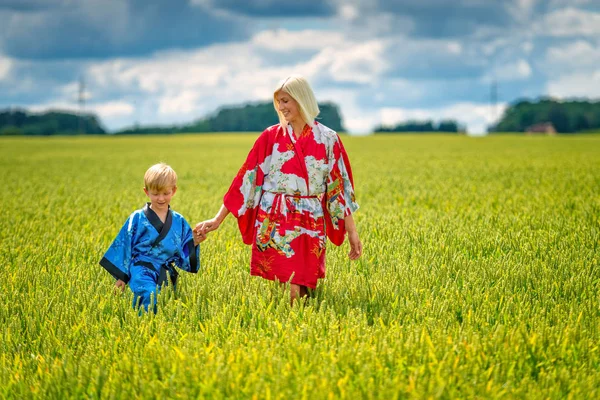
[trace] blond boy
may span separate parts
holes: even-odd
[[[168,285],[170,280],[174,287],[178,275],[175,266],[188,272],[197,273],[200,265],[200,252],[199,245],[207,236],[194,233],[183,216],[170,208],[170,203],[177,190],[177,175],[171,167],[163,163],[152,165],[146,172],[144,178],[144,191],[150,201],[141,209],[133,212],[127,220],[100,262],[101,266],[117,279],[115,286],[123,291],[128,283],[134,294],[133,308],[142,305],[146,311],[152,302],[154,312],[156,312],[156,299],[162,285]]]

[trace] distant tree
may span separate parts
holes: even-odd
[[[319,115],[316,120],[337,132],[345,132],[346,130],[343,125],[342,120],[338,107],[333,103],[327,102],[325,103],[319,104],[320,111]]]
[[[588,130],[600,129],[600,102],[595,102],[575,100],[571,101],[561,101],[549,98],[541,98],[536,101],[522,100],[516,102],[507,108],[499,122],[496,125],[489,128],[489,132],[526,132],[530,126],[545,123],[551,123],[559,133],[570,133]]]
[[[394,126],[388,126],[382,125],[375,127],[375,132],[398,133],[456,133],[463,132],[464,130],[457,121],[451,120],[445,120],[441,121],[437,124],[435,124],[430,120],[425,121],[409,121],[398,124]]]
[[[23,135],[23,131],[17,127],[9,125],[5,126],[0,129],[0,136],[14,136]]]
[[[44,113],[30,113],[24,110],[6,110],[0,112],[0,131],[9,127],[17,128],[24,135],[46,135],[65,134],[70,135],[82,133],[87,134],[104,134],[106,132],[95,115],[91,114],[79,115],[67,112],[51,111]]]
[[[231,132],[260,132],[270,126],[277,124],[279,121],[272,102],[264,102],[233,106],[222,107],[213,114],[186,125],[178,126],[133,127],[116,132],[120,134],[170,133],[178,133]],[[344,131],[340,115],[337,106],[331,103],[324,103],[319,105],[321,111],[317,120],[330,128],[339,132]]]
[[[441,132],[456,133],[460,131],[459,127],[457,122],[452,120],[446,120],[444,121],[440,121],[440,122],[437,129],[438,132]]]
[[[558,133],[559,132],[565,133],[574,132],[570,125],[569,116],[564,106],[560,103],[556,103],[551,106],[548,113],[548,120],[552,123]]]

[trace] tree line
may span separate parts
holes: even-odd
[[[564,101],[547,98],[541,98],[536,101],[520,100],[509,106],[497,124],[489,128],[489,132],[525,132],[534,125],[544,123],[550,123],[558,133],[575,133],[596,130],[600,129],[600,101],[596,102],[580,100]]]
[[[408,121],[392,126],[381,125],[376,127],[374,131],[376,133],[463,133],[467,130],[460,125],[456,120],[445,120],[435,123],[431,120],[427,120],[425,121]]]
[[[67,135],[84,134],[105,134],[106,130],[102,126],[99,120],[95,115],[87,113],[80,115],[66,112],[54,111],[43,113],[31,113],[21,109],[10,110],[0,111],[0,135],[6,136],[17,135],[35,135],[39,136],[59,134]]]
[[[571,133],[600,130],[600,101],[596,102],[580,100],[562,101],[546,98],[542,98],[535,101],[525,100],[518,101],[508,107],[497,124],[488,128],[490,133],[503,132],[525,132],[534,125],[543,123],[552,125],[558,133]],[[259,132],[272,125],[279,122],[271,101],[237,106],[224,107],[212,114],[187,124],[164,126],[134,126],[113,133],[120,134],[240,132]],[[48,135],[103,134],[108,133],[97,116],[90,113],[80,114],[57,111],[42,113],[31,113],[22,109],[0,111],[0,135]],[[431,132],[462,133],[466,129],[454,120],[445,120],[435,123],[431,120],[403,122],[393,126],[379,125],[373,130],[378,133],[424,133]],[[321,111],[318,121],[338,132],[344,132],[345,128],[337,106],[332,103],[319,104]]]
[[[188,124],[164,126],[135,126],[113,132],[117,134],[158,134],[226,132],[260,132],[269,126],[279,123],[278,118],[273,108],[272,102],[263,102],[236,106],[230,106],[221,108],[213,114]],[[57,111],[52,111],[44,113],[31,113],[23,109],[9,110],[0,111],[0,135],[47,135],[102,134],[109,133],[103,127],[98,117],[92,114],[79,114]],[[337,105],[327,102],[319,104],[320,112],[317,120],[330,128],[339,132],[345,131]]]
[[[261,132],[266,128],[279,122],[277,115],[274,110],[272,101],[234,106],[223,107],[213,114],[186,125],[133,127],[115,132],[119,134],[171,133],[198,133],[221,132]],[[338,132],[345,131],[337,105],[328,102],[319,104],[320,113],[316,120]]]

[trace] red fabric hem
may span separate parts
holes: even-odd
[[[316,288],[318,281],[314,283],[300,282],[296,281],[293,279],[290,283],[311,288],[312,289],[316,289]],[[252,271],[250,271],[251,276],[254,276],[262,278],[268,280],[272,281],[276,281],[284,283],[288,283],[288,281],[283,282],[279,280],[274,277],[270,277],[259,274]],[[317,279],[321,279],[323,278],[319,278]]]

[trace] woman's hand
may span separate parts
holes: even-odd
[[[215,217],[209,220],[198,223],[194,229],[194,233],[197,235],[205,235],[208,233],[217,229],[229,213],[229,212],[223,204]]]
[[[201,222],[197,224],[193,232],[197,235],[205,235],[210,232],[216,230],[220,226],[220,222],[215,218]]]
[[[348,255],[351,260],[355,260],[359,258],[362,254],[362,246],[354,220],[351,214],[344,217],[346,231],[348,236],[348,240],[350,244],[350,251]]]
[[[359,237],[358,232],[355,230],[356,231],[348,232],[348,240],[350,244],[350,251],[348,255],[351,260],[355,260],[359,258],[362,254],[362,244]]]

